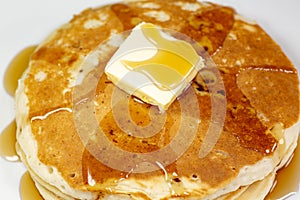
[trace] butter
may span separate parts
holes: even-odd
[[[184,90],[190,83],[197,73],[204,65],[203,59],[199,56],[191,45],[183,40],[179,40],[165,33],[153,24],[147,23],[141,23],[135,27],[127,38],[112,57],[105,68],[105,72],[109,79],[118,87],[128,93],[137,97],[147,103],[158,106],[165,111],[171,104]]]

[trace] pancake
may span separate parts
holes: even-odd
[[[281,49],[259,25],[242,17],[231,8],[215,4],[192,1],[127,1],[101,7],[87,9],[75,16],[71,21],[54,31],[35,51],[31,57],[29,67],[20,80],[16,93],[17,151],[36,184],[42,196],[46,199],[215,199],[263,199],[272,187],[276,171],[285,164],[297,145],[299,112],[299,83],[297,71]],[[172,31],[174,37],[188,39],[205,59],[206,67],[202,69],[185,92],[164,112],[118,89],[103,73],[104,68],[111,57],[135,26],[142,22],[148,22]],[[129,122],[143,128],[156,129],[155,123],[164,125],[156,134],[149,137],[135,137],[122,128]],[[259,191],[260,196],[253,196],[253,191]],[[130,116],[130,121],[126,115],[127,109]]]

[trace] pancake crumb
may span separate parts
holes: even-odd
[[[34,79],[38,82],[41,82],[45,80],[47,78],[47,74],[43,71],[39,71],[36,75],[35,73]]]
[[[245,24],[243,26],[244,29],[250,32],[256,33],[255,32],[257,31],[255,27],[256,26]]]
[[[84,25],[84,28],[87,29],[95,29],[102,26],[103,24],[104,26],[104,22],[99,20],[93,19],[86,21]]]
[[[148,2],[146,3],[140,3],[137,5],[141,8],[158,9],[161,8],[160,5],[157,4],[152,2]]]
[[[162,11],[147,11],[149,12],[145,12],[144,15],[150,17],[154,18],[158,21],[163,22],[169,21],[170,19],[170,14],[169,16],[166,12]]]
[[[200,7],[201,6],[197,3],[193,3],[185,2],[178,1],[180,2],[176,2],[175,5],[180,6],[182,10],[189,11],[193,11],[193,12],[198,10]]]

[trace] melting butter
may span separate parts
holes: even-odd
[[[199,57],[193,48],[190,44],[184,41],[180,40],[169,40],[163,37],[162,36],[157,28],[152,24],[146,23],[141,26],[144,35],[148,41],[157,47],[157,53],[152,57],[146,60],[140,61],[132,61],[122,60],[121,63],[125,65],[129,70],[137,71],[143,73],[149,77],[160,89],[164,89],[168,90],[176,88],[189,74],[197,64]]]
[[[166,110],[171,103],[181,94],[198,72],[204,65],[203,60],[189,43],[183,40],[179,40],[167,34],[154,25],[149,23],[142,23],[133,29],[131,33],[123,43],[108,63],[105,69],[105,72],[110,80],[121,89],[128,93],[137,97],[143,101],[158,106],[163,109]]]

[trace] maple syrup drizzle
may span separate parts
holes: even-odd
[[[276,178],[277,182],[276,186],[272,192],[266,197],[267,200],[271,200],[280,199],[288,196],[298,191],[300,176],[299,170],[300,168],[300,138],[298,141],[298,146],[294,153],[294,156],[289,165],[283,169],[279,170]],[[26,69],[28,65],[29,59],[36,46],[31,46],[24,49],[17,55],[15,57],[9,65],[6,71],[4,79],[4,85],[6,90],[9,94],[13,96],[18,84],[18,80]],[[2,133],[0,136],[0,155],[7,160],[12,161],[16,161],[18,157],[15,149],[16,135],[16,124],[14,120]],[[43,200],[36,187],[29,173],[27,171],[22,177],[20,183],[20,195],[22,200]]]
[[[29,172],[25,172],[22,177],[20,183],[20,195],[22,200],[43,200],[43,199],[40,194],[35,185],[35,184],[30,175]]]

